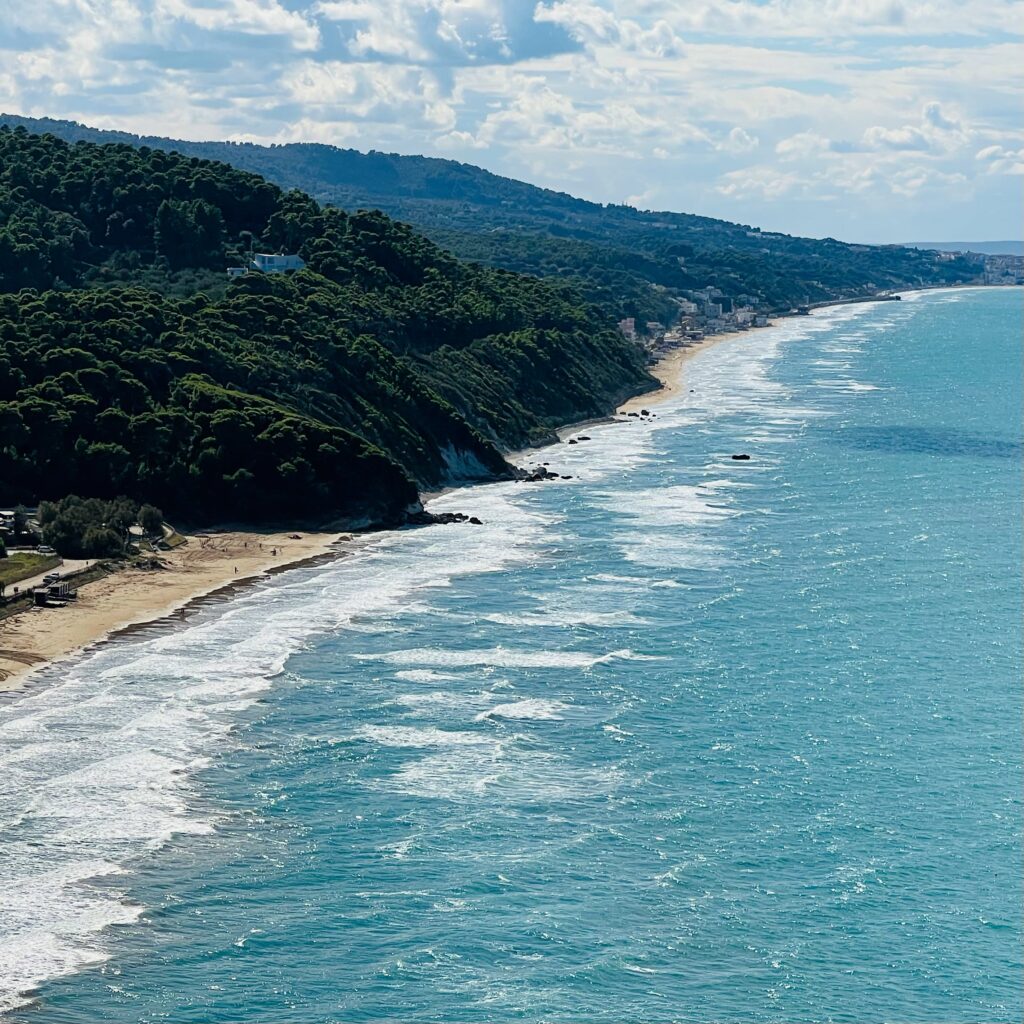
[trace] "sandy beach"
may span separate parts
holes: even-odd
[[[124,569],[81,587],[77,601],[64,608],[35,608],[0,621],[0,692],[20,688],[31,673],[43,666],[76,653],[122,629],[168,616],[195,600],[231,584],[249,581],[273,569],[291,566],[337,550],[337,542],[348,535],[333,533],[280,533],[226,532],[190,537],[188,543],[161,555],[167,567],[161,570]]]
[[[670,352],[649,368],[650,372],[662,384],[658,390],[642,394],[629,399],[618,408],[619,413],[635,412],[668,399],[679,393],[683,388],[685,363],[695,355],[730,339],[744,337],[747,332],[738,331],[707,336],[703,339]],[[765,328],[752,328],[756,330]]]
[[[345,535],[321,533],[301,533],[297,539],[290,534],[233,531],[191,536],[186,544],[163,555],[165,570],[124,569],[81,587],[77,601],[63,609],[32,609],[0,621],[0,692],[20,689],[32,673],[44,666],[73,655],[123,629],[169,616],[197,599],[232,584],[246,582],[271,570],[288,567],[331,552]],[[652,373],[661,383],[661,388],[630,399],[617,410],[625,414],[664,401],[683,390],[685,363],[697,353],[744,333],[736,332],[711,336],[669,353],[650,368]],[[562,428],[565,433],[578,428],[579,424]],[[513,461],[527,452],[509,454]]]

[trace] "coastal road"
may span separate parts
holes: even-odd
[[[43,578],[51,573],[59,573],[62,578],[69,573],[78,571],[92,564],[93,560],[71,559],[65,559],[61,565],[47,570],[29,578],[7,585],[6,596],[11,597],[17,589],[20,594],[34,587],[43,585]]]

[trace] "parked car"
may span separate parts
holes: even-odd
[[[36,553],[43,555],[51,556],[57,553],[51,546],[41,545],[36,548]]]
[[[54,573],[50,573],[43,577],[43,585],[49,585],[58,582],[60,578],[60,574],[55,572]]]

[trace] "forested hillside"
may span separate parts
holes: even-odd
[[[188,519],[399,522],[417,499],[417,487],[509,474],[500,450],[548,436],[555,424],[607,412],[621,398],[651,385],[641,354],[567,285],[460,262],[412,230],[376,212],[347,214],[228,166],[147,147],[65,143],[52,136],[0,128],[0,501],[5,507],[73,494],[104,498],[123,494]],[[308,267],[290,274],[250,274],[228,283],[224,268],[249,249],[300,253]]]
[[[608,303],[613,315],[662,320],[671,319],[676,308],[674,300],[692,290],[714,285],[730,297],[750,296],[767,309],[780,310],[808,302],[870,294],[880,290],[974,280],[980,267],[970,259],[939,260],[935,253],[894,246],[863,246],[763,232],[756,227],[687,214],[639,211],[627,206],[595,204],[449,160],[349,150],[314,144],[271,146],[217,142],[189,142],[100,131],[70,122],[2,116],[0,120],[75,140],[118,141],[220,160],[344,208],[376,208],[412,225],[455,254],[493,266],[571,280],[593,301]]]

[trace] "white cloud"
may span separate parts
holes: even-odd
[[[909,198],[915,198],[921,190],[930,187],[938,187],[947,191],[951,188],[960,191],[967,181],[966,175],[959,173],[947,173],[931,167],[919,165],[899,170],[889,178],[889,185],[894,194]]]
[[[794,172],[780,170],[770,166],[758,166],[728,172],[722,176],[716,189],[720,194],[729,198],[757,199],[772,201],[777,200],[796,191],[804,189],[811,183]]]
[[[1011,150],[998,145],[994,145],[983,148],[976,154],[975,159],[984,163],[986,173],[1018,175],[1024,174],[1024,148]]]
[[[1019,209],[1020,195],[1009,190],[1024,161],[1020,120],[1022,0],[551,0],[36,0],[6,6],[0,20],[0,93],[11,112],[62,117],[146,133],[275,142],[305,140],[451,156],[611,203],[627,195],[640,202],[765,222],[787,230],[839,235],[845,208],[864,210],[853,226],[876,237],[922,235],[950,210],[949,197],[969,193],[990,231]]]
[[[864,144],[871,149],[886,148],[894,150],[927,150],[931,147],[929,140],[920,129],[912,126],[904,126],[892,129],[879,126],[872,126],[865,131],[863,138]]]
[[[541,23],[557,24],[583,43],[604,47],[618,48],[626,52],[654,58],[678,58],[684,55],[683,41],[664,18],[656,19],[648,29],[633,19],[621,17],[590,0],[557,0],[549,4],[539,4],[535,13],[535,20]]]
[[[775,37],[827,39],[918,34],[926,36],[953,35],[979,35],[993,31],[1020,32],[1022,6],[1019,0],[719,0],[679,3],[674,0],[649,0],[644,5],[650,16],[666,18],[678,31],[730,37],[763,38]],[[616,7],[635,8],[634,3],[615,3]]]
[[[280,86],[287,97],[303,109],[323,116],[334,113],[339,121],[368,120],[398,123],[412,130],[424,127],[441,131],[452,131],[457,117],[433,74],[421,69],[390,65],[382,67],[333,61],[321,63],[307,60],[286,70],[280,78]]]
[[[787,137],[779,141],[775,147],[775,151],[783,160],[803,160],[831,151],[833,147],[832,140],[815,131],[803,131]]]
[[[276,0],[222,0],[216,5],[197,3],[193,0],[155,0],[152,13],[156,21],[180,20],[205,31],[220,32],[233,32],[261,36],[278,36],[287,40],[296,50],[315,50],[320,44],[319,28],[302,14],[287,10]]]
[[[718,149],[735,154],[742,154],[749,153],[757,149],[760,143],[758,137],[748,132],[739,125],[731,129],[726,139],[719,143]]]
[[[917,151],[955,150],[967,142],[967,134],[959,120],[951,119],[944,115],[940,103],[931,101],[924,105],[919,124],[888,128],[876,125],[869,128],[864,132],[863,143],[870,149],[883,149]]]

